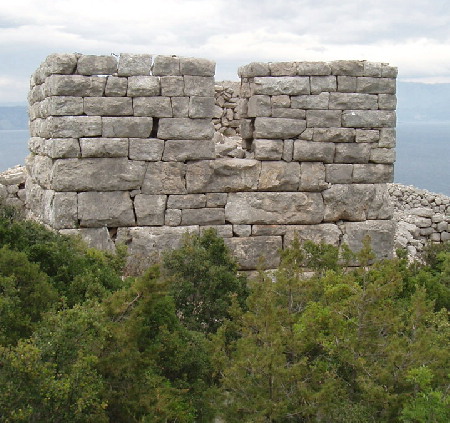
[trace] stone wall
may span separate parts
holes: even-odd
[[[235,125],[236,97],[225,98],[226,88],[214,88],[214,62],[202,59],[142,55],[94,56],[68,54],[49,56],[32,77],[30,96],[31,155],[28,160],[27,201],[31,216],[65,233],[79,232],[92,243],[103,248],[114,248],[114,242],[125,242],[136,261],[147,264],[164,249],[177,246],[184,232],[200,232],[210,226],[215,227],[235,254],[242,269],[255,269],[262,255],[266,268],[275,268],[279,261],[278,250],[289,244],[296,233],[302,238],[339,245],[344,241],[356,250],[366,234],[371,236],[374,249],[380,257],[390,256],[393,249],[393,224],[386,183],[392,182],[395,139],[395,69],[384,64],[350,61],[323,63],[253,63],[240,69],[241,83],[243,145],[228,146],[229,141],[214,137],[213,117],[219,115],[216,103],[223,95],[229,129]]]
[[[24,166],[16,166],[0,173],[0,204],[17,207],[19,209],[23,210],[25,207],[26,196],[25,185],[27,174]]]

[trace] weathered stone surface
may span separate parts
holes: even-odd
[[[159,120],[158,134],[158,138],[165,139],[191,139],[193,140],[198,139],[203,140],[212,138],[214,134],[214,127],[209,119],[198,119],[176,118],[163,118]]]
[[[284,238],[284,248],[290,246],[295,237],[298,237],[299,241],[304,241],[309,240],[318,244],[323,243],[338,246],[340,241],[341,232],[337,225],[333,224],[319,224],[317,225],[292,225],[286,226],[286,230]]]
[[[205,192],[226,192],[239,191],[256,190],[260,171],[260,161],[249,159],[231,159],[225,158],[212,161],[189,162],[187,166],[186,181],[188,193]]]
[[[160,55],[155,57],[152,70],[153,75],[158,76],[177,75],[181,75],[180,68],[180,58],[176,56],[166,56]]]
[[[260,160],[280,160],[282,156],[283,152],[284,144],[283,140],[254,139],[252,144],[252,148],[255,154],[255,159]]]
[[[215,62],[210,60],[199,58],[191,58],[182,57],[180,60],[180,72],[182,75],[203,76],[215,76]]]
[[[267,161],[262,163],[261,172],[258,185],[258,190],[263,191],[297,191],[299,186],[300,176],[300,164],[296,162],[292,162],[288,163],[279,161]]]
[[[385,220],[392,219],[393,215],[393,208],[392,204],[386,184],[374,184],[375,191],[370,207],[367,212],[367,219],[372,220]]]
[[[72,228],[78,224],[78,212],[77,193],[66,193],[50,191],[45,192],[50,195],[45,195],[43,199],[43,208],[44,206],[43,215],[44,221],[56,229]]]
[[[48,96],[68,96],[83,97],[92,96],[97,97],[103,95],[106,83],[106,78],[100,77],[92,77],[77,75],[50,75],[45,82],[45,94]]]
[[[395,110],[397,105],[397,99],[395,95],[387,94],[379,94],[378,97],[378,105],[379,109],[391,110]]]
[[[250,270],[260,268],[260,265],[267,269],[273,269],[278,267],[280,261],[279,252],[282,246],[282,238],[278,236],[261,236],[257,237],[250,237],[228,238],[224,240],[226,245],[231,251],[238,263],[239,268],[243,270]]]
[[[171,101],[169,97],[137,97],[133,98],[133,108],[135,116],[139,116],[160,117],[160,118],[167,117],[172,117],[172,108]]]
[[[206,208],[206,194],[186,194],[184,195],[171,195],[168,197],[167,206],[168,209],[189,209]]]
[[[346,143],[351,143],[355,141],[355,129],[349,128],[315,128],[314,127],[312,141],[323,142]]]
[[[233,235],[232,225],[224,224],[226,225],[208,225],[200,226],[199,229],[200,234],[202,234],[207,230],[212,228],[216,231],[218,236],[225,239],[226,238],[231,238]]]
[[[153,119],[149,117],[101,117],[102,127],[102,131],[100,135],[104,137],[122,138],[126,137],[135,138],[149,138],[153,127]]]
[[[42,153],[54,159],[59,158],[76,158],[81,155],[79,142],[78,139],[72,138],[52,138],[48,139],[43,139]]]
[[[293,76],[297,75],[297,63],[295,62],[277,62],[273,63],[269,63],[270,73],[273,76]]]
[[[280,192],[237,192],[229,194],[227,204],[225,207],[226,220],[234,224],[312,224],[322,222],[324,212],[322,197],[320,193]]]
[[[181,210],[177,209],[167,209],[165,212],[165,225],[170,226],[179,226],[181,223],[181,214],[182,214]]]
[[[165,147],[163,157],[163,161],[184,161],[191,160],[214,159],[215,155],[215,146],[214,142],[211,138],[210,140],[167,140],[165,143]]]
[[[394,148],[396,144],[396,129],[394,128],[384,128],[380,130],[380,135],[379,142],[378,146],[382,148]]]
[[[252,230],[252,226],[250,225],[232,225],[232,229],[233,235],[240,237],[247,237],[251,236]]]
[[[119,58],[118,69],[118,76],[129,76],[146,75],[150,75],[151,66],[152,62],[152,56],[148,54],[133,54],[121,53]]]
[[[382,75],[382,70],[381,72],[382,67],[382,63],[376,62],[369,62],[365,61],[364,64],[364,76],[379,77],[383,76]]]
[[[199,209],[182,209],[182,216],[181,225],[221,225],[225,224],[225,212],[223,208],[203,208]]]
[[[104,56],[94,55],[81,55],[78,59],[77,68],[76,70],[78,74],[85,75],[109,75],[117,72],[117,60],[114,56],[110,56],[102,55]]]
[[[391,221],[367,221],[365,222],[348,222],[343,225],[344,233],[343,242],[347,244],[352,251],[358,251],[362,249],[364,237],[370,236],[371,246],[378,259],[388,258],[392,258],[394,242],[395,224]]]
[[[352,93],[356,92],[356,90],[357,78],[353,76],[337,76],[337,83],[338,87],[337,91],[339,92]]]
[[[206,206],[209,207],[222,207],[226,205],[228,194],[226,193],[207,193],[206,196],[206,202],[207,200]]]
[[[312,75],[331,75],[331,68],[330,64],[322,62],[297,62],[297,75],[303,75],[307,76]]]
[[[249,64],[238,68],[238,75],[242,78],[252,78],[258,76],[268,76],[272,73],[270,73],[270,68],[268,63],[254,62],[253,62]]]
[[[291,162],[293,158],[294,142],[294,140],[284,140],[283,147],[283,149],[282,160],[286,162]]]
[[[181,76],[164,76],[160,78],[161,88],[161,94],[164,96],[170,96],[170,97],[174,96],[178,97],[179,96],[184,96],[184,78]]]
[[[325,164],[326,175],[325,180],[332,184],[347,184],[352,183],[353,165],[351,164]]]
[[[213,97],[196,97],[190,97],[189,108],[189,118],[212,118],[213,116],[215,102]]]
[[[292,108],[297,109],[320,109],[325,110],[329,108],[329,101],[330,93],[326,92],[323,92],[317,95],[309,95],[293,96],[291,99]]]
[[[255,236],[275,236],[284,235],[286,232],[288,225],[252,225],[252,235]]]
[[[134,199],[134,208],[136,216],[136,221],[137,225],[148,226],[148,225],[155,226],[162,226],[165,222],[165,211],[167,195],[154,195],[138,194]]]
[[[174,162],[150,162],[149,161],[142,188],[142,193],[147,194],[183,194],[186,192],[185,181],[185,175],[186,171],[184,163]]]
[[[159,78],[152,76],[132,76],[128,78],[128,85],[127,96],[130,97],[156,96],[160,95],[161,88]]]
[[[378,109],[378,96],[369,94],[355,93],[330,93],[329,106],[330,109],[335,109],[346,110],[350,109],[355,110],[371,109],[374,110]]]
[[[366,143],[340,143],[336,145],[335,155],[334,159],[335,163],[368,163],[371,150],[370,144]]]
[[[294,150],[293,159],[297,161],[311,161],[328,163],[332,163],[334,158],[335,150],[335,144],[326,142],[313,142],[301,140],[294,140]]]
[[[82,157],[128,157],[128,138],[80,138],[81,154]]]
[[[342,126],[346,127],[365,128],[377,128],[394,127],[396,122],[396,115],[394,111],[384,110],[363,110],[365,111],[358,110],[350,110],[348,111],[343,111],[342,116]]]
[[[310,80],[311,88],[311,94],[318,94],[322,92],[333,92],[337,90],[337,81],[335,76],[311,76]]]
[[[195,96],[214,97],[214,77],[198,76],[192,76],[186,75],[184,78],[185,87],[184,88],[184,92],[186,96]]]
[[[356,137],[355,141],[358,143],[371,143],[378,142],[380,138],[380,130],[360,129],[356,129]]]
[[[370,152],[370,162],[377,163],[387,164],[391,164],[395,162],[396,157],[395,150],[391,148],[373,148]]]
[[[95,191],[100,190],[105,191],[128,190],[140,188],[144,176],[145,168],[144,162],[130,161],[125,158],[102,158],[100,159],[59,159],[55,161],[52,171],[51,178],[51,188],[57,191]]]
[[[299,191],[322,191],[328,187],[328,183],[325,182],[325,165],[320,162],[302,162],[300,168],[301,173]]]
[[[346,60],[338,60],[330,63],[333,75],[357,76],[361,76],[364,75],[364,61]]]
[[[255,119],[255,127],[254,136],[255,138],[272,139],[279,139],[294,138],[300,135],[306,129],[306,121],[293,119],[279,118],[259,117]]]
[[[393,182],[394,172],[393,165],[385,164],[355,164],[353,172],[353,179],[354,183],[388,183]]]
[[[271,101],[271,97],[267,95],[254,95],[249,98],[248,103],[247,117],[267,117],[271,116],[272,108]]]
[[[52,96],[47,98],[42,102],[41,107],[42,113],[42,117],[55,116],[65,116],[82,115],[84,111],[83,106],[83,97],[63,96]]]
[[[44,64],[44,74],[47,76],[53,74],[71,74],[75,71],[77,64],[78,59],[76,54],[51,54],[46,57]]]
[[[115,251],[115,246],[112,240],[106,227],[100,228],[91,228],[69,229],[60,230],[61,234],[73,236],[80,236],[91,247],[106,251]]]
[[[45,120],[45,124],[41,132],[43,138],[76,138],[98,136],[102,134],[102,122],[101,117],[93,116],[73,116],[55,117],[51,116]]]
[[[306,123],[308,128],[312,127],[319,128],[328,128],[337,127],[341,126],[341,110],[306,110]]]
[[[306,116],[306,112],[305,110],[286,108],[272,108],[272,117],[277,118],[299,119],[305,120]]]
[[[395,79],[389,78],[378,78],[366,77],[362,77],[357,79],[357,87],[356,91],[360,93],[377,94],[395,94],[396,90],[396,83]]]
[[[121,97],[88,97],[84,99],[84,113],[89,116],[129,116],[133,115],[133,107],[131,98]]]
[[[190,98],[188,97],[172,97],[171,99],[173,115],[175,117],[182,117],[187,118],[189,115],[189,104]]]
[[[310,94],[310,83],[308,77],[256,77],[254,80],[254,94],[273,95],[291,95]]]
[[[128,192],[120,191],[115,191],[111,192],[83,192],[78,194],[78,218],[82,227],[95,227],[110,226],[114,227],[123,226],[132,226],[136,224],[133,209],[133,205]]]
[[[133,160],[157,161],[161,160],[164,149],[164,141],[159,139],[153,138],[129,138],[129,158]]]

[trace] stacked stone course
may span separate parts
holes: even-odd
[[[105,248],[114,248],[115,241],[128,243],[132,257],[148,264],[161,250],[177,246],[184,232],[199,232],[213,225],[234,252],[242,269],[255,269],[263,256],[266,268],[275,268],[279,261],[278,250],[290,243],[296,233],[302,238],[338,245],[344,242],[356,250],[366,234],[371,236],[374,249],[380,257],[392,254],[394,230],[386,183],[392,182],[395,139],[395,68],[382,64],[352,61],[324,63],[298,62],[262,64],[253,63],[240,69],[242,105],[233,91],[214,86],[214,63],[204,59],[141,55],[95,56],[50,55],[32,77],[30,96],[31,155],[28,160],[27,202],[31,215],[50,226],[67,233],[79,232],[93,244]],[[240,129],[244,145],[230,150],[215,142],[213,119],[220,119],[221,127],[234,128],[240,112],[243,118]],[[230,97],[221,105],[217,104],[227,91]]]

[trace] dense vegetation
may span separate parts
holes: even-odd
[[[121,248],[114,254],[87,248],[81,240],[58,235],[39,225],[17,218],[10,210],[0,209],[0,422],[211,422],[216,415],[228,422],[450,422],[449,365],[450,245],[446,244],[429,249],[422,264],[408,264],[405,256],[364,266],[373,259],[368,245],[357,255],[362,267],[353,270],[345,264],[354,259],[348,251],[340,254],[333,246],[294,242],[282,255],[281,266],[271,275],[262,272],[250,282],[240,275],[222,240],[210,229],[201,236],[187,234],[181,248],[166,254],[162,263],[154,266],[138,277],[123,277],[127,253]]]

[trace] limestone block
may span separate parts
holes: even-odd
[[[38,137],[30,137],[28,140],[28,148],[32,153],[39,154],[45,154],[44,151],[43,147],[45,140],[44,138]],[[1,175],[0,178],[1,180]]]
[[[67,116],[79,115],[83,114],[83,97],[61,96],[51,96],[44,100],[41,106],[42,113],[42,117],[55,116],[62,116],[69,115]]]
[[[61,234],[71,236],[80,236],[90,247],[102,250],[109,251],[115,251],[115,246],[109,234],[108,228],[103,227],[101,228],[91,228],[69,229],[64,229],[59,231]]]
[[[108,97],[123,97],[127,95],[128,83],[128,78],[122,78],[115,76],[108,76],[108,79],[106,80],[105,95]]]
[[[271,236],[284,235],[286,232],[288,226],[286,225],[252,225],[252,235],[255,236]]]
[[[396,95],[388,94],[379,94],[378,97],[378,105],[379,109],[390,110],[395,110],[397,105],[397,100]]]
[[[317,95],[307,95],[293,96],[291,99],[292,108],[297,109],[321,109],[326,110],[329,106],[329,102],[330,92],[322,92]]]
[[[249,98],[248,103],[248,109],[247,113],[248,117],[258,117],[271,116],[272,107],[271,106],[271,100],[270,96],[266,95],[254,95]]]
[[[395,128],[384,128],[380,130],[379,147],[386,148],[394,148],[396,144],[396,132]]]
[[[260,171],[260,161],[248,159],[223,158],[210,161],[191,162],[187,164],[186,183],[188,193],[207,192],[224,192],[256,190]]]
[[[385,164],[355,164],[353,172],[353,183],[389,183],[393,182],[394,173],[393,170],[394,170],[393,165]]]
[[[260,160],[280,160],[282,156],[283,152],[284,144],[283,140],[263,139],[255,139],[252,144],[252,148],[255,154],[255,159]]]
[[[171,99],[173,114],[174,117],[186,117],[186,119],[189,115],[189,104],[190,98],[188,97],[172,97]]]
[[[143,75],[145,76],[150,75],[151,66],[152,62],[152,56],[148,54],[133,54],[121,53],[119,58],[118,69],[118,76],[134,76]]]
[[[133,97],[133,103],[134,115],[137,116],[161,117],[172,117],[172,110],[171,101],[169,97],[159,97]]]
[[[339,110],[306,110],[306,123],[308,128],[312,127],[319,128],[324,128],[341,127],[341,116],[342,112]]]
[[[332,163],[334,158],[335,150],[335,144],[327,142],[313,142],[301,140],[294,140],[294,150],[293,159],[296,161],[311,161],[316,162],[320,161],[326,163]]]
[[[344,233],[343,242],[347,244],[352,251],[358,251],[362,249],[363,245],[363,241],[368,235],[370,238],[371,246],[378,259],[388,258],[392,258],[393,254],[395,223],[392,221],[369,221],[363,222],[348,222],[343,225]]]
[[[183,195],[171,195],[168,197],[167,206],[168,209],[189,209],[206,208],[206,194],[185,194]]]
[[[326,174],[325,181],[334,184],[348,184],[352,183],[353,165],[351,164],[326,164],[325,167]]]
[[[51,54],[46,57],[44,64],[44,75],[59,74],[63,74],[70,75],[75,71],[77,64],[78,59],[76,54]]]
[[[203,76],[215,76],[215,62],[210,60],[199,58],[191,58],[182,57],[180,60],[180,71],[182,75]]]
[[[365,128],[376,128],[395,127],[396,119],[396,115],[394,111],[384,110],[351,110],[347,111],[342,111],[342,126],[346,127]]]
[[[296,236],[302,243],[307,240],[312,241],[317,244],[323,243],[335,246],[339,246],[341,232],[337,225],[326,223],[325,224],[309,225],[292,225],[286,226],[286,230],[284,238],[284,243],[283,247],[286,248],[290,246]]]
[[[142,193],[147,194],[183,194],[186,192],[185,183],[185,175],[186,171],[184,163],[174,162],[150,162],[149,161],[142,188]]]
[[[283,145],[283,147],[282,160],[286,162],[290,162],[293,160],[294,140],[284,140]]]
[[[370,162],[376,163],[391,164],[395,162],[396,154],[395,155],[395,150],[391,148],[373,148],[370,152]]]
[[[164,149],[164,141],[159,139],[153,138],[129,138],[129,158],[133,160],[157,161],[161,160]]]
[[[45,86],[44,84],[33,87],[29,92],[28,95],[28,101],[30,105],[34,104],[43,100],[46,96],[45,92],[46,92]]]
[[[355,129],[349,128],[315,128],[314,127],[312,141],[323,142],[346,143],[351,143],[355,141],[356,134]]]
[[[199,209],[182,209],[182,216],[181,225],[221,225],[225,224],[225,210],[222,208],[203,208]]]
[[[335,76],[329,75],[331,76],[311,76],[310,80],[311,88],[311,94],[318,94],[324,92],[333,92],[337,90],[337,81]]]
[[[396,78],[398,74],[398,69],[395,67],[389,66],[388,64],[384,63],[382,63],[381,72],[381,76],[383,77],[392,78]]]
[[[83,157],[128,157],[128,138],[80,138],[81,156]]]
[[[153,119],[149,117],[102,117],[102,131],[100,135],[104,137],[122,138],[126,137],[135,138],[149,138],[153,127]]]
[[[77,193],[73,193],[46,191],[51,194],[46,203],[44,198],[44,219],[53,229],[73,228],[77,226],[78,222]]]
[[[46,138],[76,138],[98,136],[102,134],[102,122],[101,117],[95,116],[73,116],[55,117],[51,116],[45,120],[44,126],[41,132],[42,136]]]
[[[268,76],[272,73],[270,73],[269,63],[253,62],[249,64],[238,68],[238,73],[239,77],[244,78],[251,78],[261,76]]]
[[[228,194],[224,193],[207,193],[206,196],[206,207],[222,207],[226,205]]]
[[[294,138],[300,135],[306,128],[306,121],[294,119],[278,118],[259,117],[255,119],[255,129],[254,136],[255,138],[276,139]]]
[[[132,76],[128,78],[128,83],[127,96],[131,97],[159,96],[161,92],[160,79],[154,76]]]
[[[337,91],[339,92],[348,93],[352,93],[356,92],[357,81],[357,77],[351,76],[337,76]]]
[[[370,144],[366,143],[340,143],[336,145],[334,163],[368,163],[371,150]]]
[[[333,76],[334,75],[356,76],[360,76],[364,75],[364,61],[346,60],[338,60],[330,63]]]
[[[374,110],[378,109],[378,96],[376,95],[357,93],[330,93],[329,107],[330,109],[349,110],[359,110],[370,109]]]
[[[233,236],[234,235],[240,237],[247,237],[251,236],[252,232],[252,226],[250,225],[232,225]]]
[[[300,174],[301,172],[299,191],[322,191],[328,187],[328,183],[326,183],[325,178],[325,165],[320,162],[302,162],[300,166]]]
[[[321,194],[320,193],[280,192],[237,192],[229,194],[227,204],[225,207],[226,220],[233,224],[311,224],[320,223],[323,218],[324,207]]]
[[[223,225],[208,225],[200,226],[199,230],[200,234],[203,234],[206,230],[210,229],[214,229],[217,233],[218,236],[225,239],[225,238],[229,238],[233,237],[233,234],[232,225],[228,225],[227,224]]]
[[[272,108],[272,117],[276,118],[280,118],[297,119],[305,120],[306,116],[306,112],[305,110],[286,108]]]
[[[243,119],[241,120],[240,129],[240,133],[243,139],[249,139],[253,138],[253,135],[254,129],[252,121],[248,119]]]
[[[169,97],[178,96],[184,96],[184,78],[181,76],[164,76],[160,78],[161,88],[161,94],[164,96],[171,96]]]
[[[287,108],[291,107],[291,100],[290,96],[286,95],[278,95],[276,96],[272,96],[271,98],[272,106],[275,107],[283,108]]]
[[[190,97],[189,110],[189,118],[212,118],[214,111],[215,101],[213,97],[196,97]]]
[[[266,161],[262,163],[261,172],[258,185],[258,190],[263,191],[297,191],[299,186],[300,176],[300,164],[296,162],[291,162],[289,163],[277,161]]]
[[[297,63],[295,62],[277,62],[273,63],[269,63],[270,73],[273,76],[293,76],[297,75]]]
[[[392,204],[386,184],[374,184],[375,191],[370,207],[367,212],[367,219],[372,220],[387,220],[392,219],[393,215],[393,208]]]
[[[45,86],[45,92],[46,96],[66,96],[85,97],[92,96],[97,97],[103,95],[106,83],[106,78],[102,77],[92,77],[77,75],[51,75],[46,79]]]
[[[52,138],[44,140],[43,149],[43,153],[54,159],[59,158],[78,158],[81,154],[80,147],[78,139],[72,138]]]
[[[145,168],[145,162],[130,161],[125,158],[102,158],[98,159],[59,159],[55,161],[51,176],[51,188],[57,191],[95,191],[99,190],[106,191],[129,190],[140,188],[144,176]]]
[[[293,95],[310,94],[310,83],[308,77],[256,77],[254,80],[254,94],[271,95]]]
[[[109,75],[117,72],[117,60],[114,56],[98,55],[81,55],[78,59],[77,68],[76,70],[78,74],[83,75]]]
[[[382,63],[376,62],[370,62],[364,61],[364,76],[377,77],[381,77],[382,73],[381,69],[382,67]]]
[[[395,79],[389,78],[379,78],[365,77],[361,77],[357,79],[357,87],[356,91],[359,93],[378,94],[395,94],[396,90],[396,83]]]
[[[212,138],[208,140],[166,140],[163,157],[163,161],[184,161],[191,160],[214,159],[215,155],[215,144]]]
[[[362,221],[366,220],[368,214],[375,215],[382,215],[389,216],[391,212],[390,204],[382,204],[378,201],[374,201],[377,191],[376,185],[368,184],[335,184],[322,193],[325,207],[324,218],[324,222],[336,222],[340,220],[355,221]]]
[[[432,210],[426,207],[416,207],[414,208],[413,208],[408,212],[412,215],[423,217],[432,218],[434,214]]]
[[[82,227],[96,227],[109,226],[113,227],[124,226],[132,226],[136,224],[133,209],[133,205],[128,192],[118,191],[110,192],[82,192],[78,194],[78,218]]]
[[[450,241],[450,232],[442,232],[441,235],[441,241],[444,242]]]
[[[152,70],[152,74],[156,76],[181,75],[180,68],[180,58],[176,56],[166,56],[160,55],[155,57]]]
[[[164,224],[168,226],[179,226],[181,223],[181,214],[182,214],[181,210],[177,209],[167,209],[165,212],[165,222]]]
[[[88,97],[84,99],[84,113],[89,116],[132,116],[133,112],[132,99],[125,97]]]
[[[282,246],[282,238],[279,236],[260,236],[256,237],[248,237],[228,238],[224,240],[227,247],[231,250],[232,254],[236,259],[240,270],[246,270],[259,269],[261,264],[266,269],[273,269],[278,267],[280,261],[279,252]]]
[[[136,224],[139,226],[161,226],[165,224],[165,217],[166,195],[155,195],[137,194],[134,199],[134,208],[136,216]]]
[[[162,118],[159,122],[158,132],[157,137],[163,139],[182,139],[203,140],[212,139],[214,132],[214,128],[210,119],[198,119],[176,118]]]
[[[355,141],[358,143],[369,143],[378,142],[380,138],[380,131],[378,130],[372,130],[356,129],[356,137]]]
[[[187,75],[183,77],[185,85],[184,92],[186,96],[197,96],[214,97],[214,77],[198,76],[191,76]]]
[[[330,64],[323,62],[297,62],[297,75],[303,75],[307,76],[314,75],[320,76],[322,75],[326,76],[331,74],[331,68]]]

